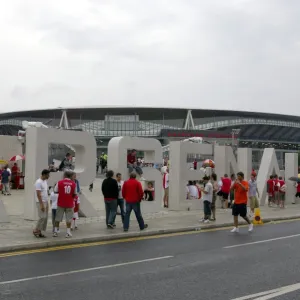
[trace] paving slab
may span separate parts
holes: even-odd
[[[144,219],[149,226],[148,230],[140,231],[137,225],[134,215],[132,215],[131,226],[128,233],[124,233],[122,229],[121,218],[117,216],[116,224],[117,228],[113,230],[108,230],[105,225],[104,206],[103,198],[101,195],[99,182],[96,182],[93,193],[88,194],[88,187],[83,187],[87,195],[89,195],[89,200],[99,214],[99,217],[85,218],[81,218],[78,222],[79,230],[75,231],[71,239],[65,239],[65,224],[61,223],[61,233],[59,237],[53,238],[51,232],[52,229],[51,218],[49,218],[47,239],[37,239],[32,234],[32,230],[35,225],[34,221],[24,220],[23,214],[24,208],[23,203],[24,191],[12,191],[12,196],[1,196],[10,221],[9,223],[0,223],[0,252],[4,252],[49,247],[79,243],[125,239],[136,237],[153,235],[197,230],[221,227],[232,226],[232,218],[230,210],[226,211],[221,209],[217,210],[217,220],[208,224],[199,223],[199,220],[202,216],[202,211],[169,211],[163,208],[160,212],[152,214],[144,214]],[[293,205],[291,204],[284,209],[277,208],[261,207],[261,213],[264,222],[300,218],[300,205]]]

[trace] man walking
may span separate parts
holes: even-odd
[[[102,185],[102,191],[104,198],[106,213],[106,224],[108,229],[114,229],[114,222],[116,217],[117,209],[117,201],[119,194],[119,189],[117,181],[113,178],[114,174],[115,173],[111,170],[110,169],[107,173],[106,178],[103,180]]]
[[[131,211],[134,210],[136,218],[138,222],[141,231],[149,227],[148,226],[148,225],[144,223],[143,216],[142,218],[140,203],[143,197],[144,192],[143,191],[141,183],[137,180],[136,181],[136,176],[135,172],[130,174],[130,179],[126,181],[125,182],[123,186],[122,191],[123,196],[126,201],[126,211],[124,225],[124,231],[127,232],[129,228],[130,219]]]
[[[122,193],[122,189],[124,182],[122,179],[122,177],[121,173],[117,173],[116,175],[117,185],[118,183],[118,188],[119,192],[117,202],[117,208],[120,207],[120,211],[122,222],[124,225],[125,213],[125,204],[124,199]],[[115,221],[114,219],[114,223],[115,225]]]
[[[49,177],[50,173],[50,171],[46,169],[44,169],[41,174],[40,178],[35,182],[35,195],[36,205],[38,213],[38,220],[35,228],[33,231],[34,236],[36,237],[40,237],[44,238],[46,236],[42,233],[46,231],[48,219],[48,188],[47,181]]]
[[[65,214],[67,229],[66,238],[72,238],[71,229],[71,225],[73,217],[74,199],[77,194],[76,189],[76,183],[72,179],[74,172],[72,171],[65,171],[64,178],[57,183],[54,189],[54,193],[58,193],[57,207],[53,237],[57,237],[59,230],[59,223],[62,222],[64,214]]]
[[[247,208],[248,194],[249,186],[248,182],[244,180],[244,175],[242,172],[238,172],[240,173],[237,173],[237,179],[233,185],[231,190],[234,190],[235,195],[234,196],[234,204],[232,208],[232,213],[234,217],[234,227],[231,231],[232,233],[239,232],[238,223],[238,216],[241,216],[249,225],[248,231],[251,232],[253,231],[253,225],[250,221],[247,216]]]

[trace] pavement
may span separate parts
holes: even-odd
[[[0,255],[0,300],[37,300],[68,299],[79,300],[83,299],[124,300],[180,300],[184,299],[195,300],[265,300],[269,299],[280,300],[300,300],[299,268],[300,228],[300,221],[293,221],[256,227],[254,232],[248,234],[247,227],[242,227],[239,234],[231,234],[228,229],[218,229],[180,234],[172,236],[161,235],[160,237],[111,244],[107,242],[99,246],[81,247],[73,246],[69,249],[41,250],[37,253],[25,252]]]
[[[202,211],[183,211],[177,212],[164,209],[157,213],[143,215],[146,222],[150,228],[141,232],[138,227],[134,216],[132,216],[131,226],[128,233],[123,233],[120,217],[117,215],[117,228],[114,230],[107,230],[105,225],[104,204],[100,189],[101,183],[101,179],[96,179],[93,192],[89,192],[87,187],[83,187],[83,190],[92,204],[99,213],[99,217],[91,218],[81,218],[78,223],[79,230],[73,233],[73,239],[66,239],[64,234],[65,228],[64,224],[61,225],[62,233],[58,238],[53,238],[51,232],[52,226],[50,217],[48,226],[49,232],[46,239],[37,239],[32,234],[32,230],[35,226],[35,222],[24,220],[23,213],[23,196],[24,191],[12,191],[12,196],[2,196],[3,201],[10,218],[11,223],[0,223],[0,252],[17,251],[28,249],[36,249],[46,247],[51,247],[74,244],[80,244],[90,242],[97,242],[155,235],[163,233],[168,234],[179,232],[204,230],[203,229],[232,226],[232,220],[231,211],[217,210],[217,221],[206,225],[200,224],[198,220],[202,217]],[[300,205],[294,205],[290,204],[284,209],[262,207],[261,212],[262,218],[265,223],[280,220],[300,218]]]

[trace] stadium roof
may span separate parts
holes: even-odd
[[[109,137],[122,135],[139,136],[160,136],[163,130],[179,130],[186,129],[184,126],[188,113],[189,109],[177,108],[139,107],[131,106],[133,107],[102,107],[66,108],[69,124],[71,129],[85,130],[96,136],[105,136]],[[240,129],[239,138],[247,140],[259,140],[278,141],[300,143],[300,117],[287,115],[253,112],[222,110],[192,109],[192,117],[194,121],[193,129],[198,131],[205,130],[210,130],[229,131],[233,129]],[[57,127],[61,119],[63,108],[23,111],[4,113],[0,114],[0,134],[10,134],[21,128],[21,123],[23,120],[32,121],[39,121],[43,122],[49,126]],[[111,127],[104,121],[106,115],[117,116],[139,115],[139,121],[136,126],[118,125],[118,121],[108,121],[116,125]]]
[[[185,118],[189,108],[171,108],[149,107],[139,107],[133,106],[115,107],[104,106],[100,107],[89,107],[67,108],[61,108],[38,110],[34,110],[10,112],[0,114],[0,120],[11,118],[20,118],[29,117],[34,119],[45,118],[60,118],[62,110],[67,110],[69,120],[70,119],[100,120],[104,120],[105,115],[129,115],[138,114],[142,120],[150,120],[161,119],[162,115],[163,115],[165,119],[178,119]],[[300,116],[283,115],[270,113],[252,112],[228,110],[197,109],[196,109],[191,109],[194,119],[202,118],[225,117],[257,118],[259,118],[300,122]]]

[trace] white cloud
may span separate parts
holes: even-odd
[[[133,105],[189,107],[246,110],[298,114],[295,110],[300,94],[298,83],[300,72],[300,30],[298,24],[300,13],[300,2],[296,0],[175,0],[126,0],[105,1],[101,0],[63,0],[59,2],[47,0],[13,0],[5,3],[0,11],[0,45],[1,49],[0,92],[2,111],[75,106],[79,103],[87,106],[104,105]]]

